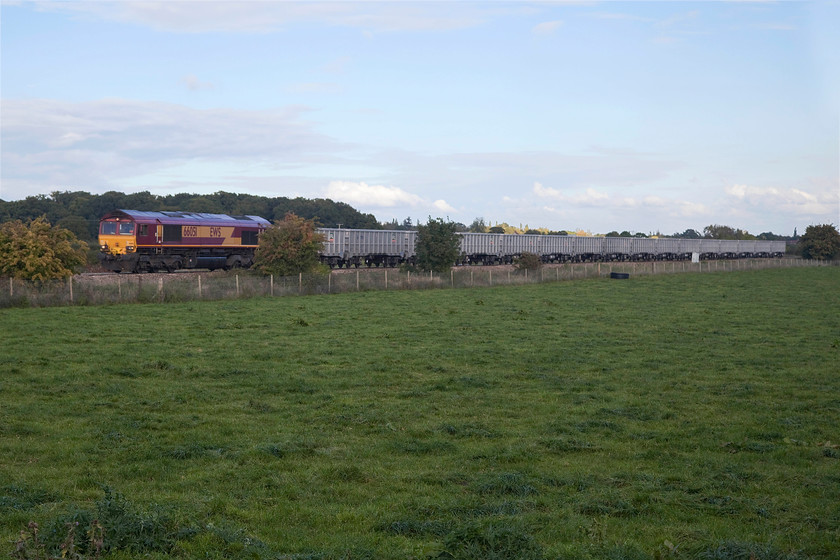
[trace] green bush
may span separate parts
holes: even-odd
[[[445,221],[439,218],[435,220],[430,217],[427,224],[418,226],[418,232],[416,244],[416,253],[417,265],[423,270],[441,273],[447,271],[453,266],[460,255],[460,240],[457,234],[457,227],[455,223],[450,221]]]
[[[805,232],[799,241],[799,246],[802,256],[807,259],[830,260],[840,256],[840,232],[830,224],[808,226]]]
[[[292,213],[287,213],[284,219],[265,230],[260,236],[259,245],[255,253],[255,268],[263,273],[281,276],[288,276],[304,273],[308,274],[322,271],[319,259],[319,252],[325,239],[323,235],[316,231],[314,220],[306,220]]]
[[[514,268],[519,271],[527,270],[532,271],[540,269],[543,263],[538,255],[530,252],[524,252],[514,260]]]

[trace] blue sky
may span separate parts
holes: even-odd
[[[1,199],[8,200],[66,190],[178,193],[242,192],[270,196],[329,197],[375,215],[380,221],[445,217],[468,224],[474,219],[556,229],[671,233],[715,224],[787,234],[811,224],[840,223],[840,55],[839,2],[441,2],[239,2],[170,1],[4,2],[0,5]]]

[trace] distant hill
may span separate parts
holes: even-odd
[[[272,198],[247,194],[240,194],[221,191],[207,195],[188,194],[154,195],[146,191],[130,194],[112,191],[99,195],[81,191],[64,191],[43,195],[31,196],[19,201],[0,201],[0,223],[19,219],[25,221],[45,215],[51,224],[64,227],[72,231],[82,240],[89,241],[96,239],[99,220],[103,215],[115,209],[128,209],[148,211],[183,211],[243,215],[257,215],[272,221],[282,219],[288,211],[308,219],[315,219],[319,226],[371,229],[383,228],[372,214],[363,214],[347,204],[326,199],[316,199],[277,197]]]

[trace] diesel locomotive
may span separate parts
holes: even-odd
[[[130,210],[115,210],[101,218],[99,228],[100,260],[105,269],[118,272],[145,272],[196,268],[217,269],[247,268],[251,266],[258,243],[259,234],[270,225],[269,221],[257,216],[231,216],[220,214],[181,212],[150,212]]]

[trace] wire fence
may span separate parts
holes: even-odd
[[[10,278],[0,279],[0,308],[78,305],[97,305],[121,303],[180,302],[185,301],[343,293],[358,291],[385,290],[437,289],[532,284],[582,279],[662,274],[699,273],[831,265],[837,263],[793,258],[775,259],[716,260],[693,263],[684,261],[616,263],[573,263],[545,265],[536,270],[516,270],[510,266],[468,266],[452,268],[448,273],[404,272],[394,269],[370,268],[337,270],[327,275],[300,275],[289,277],[267,276],[249,272],[201,272],[146,274],[82,274],[64,280],[38,284]]]

